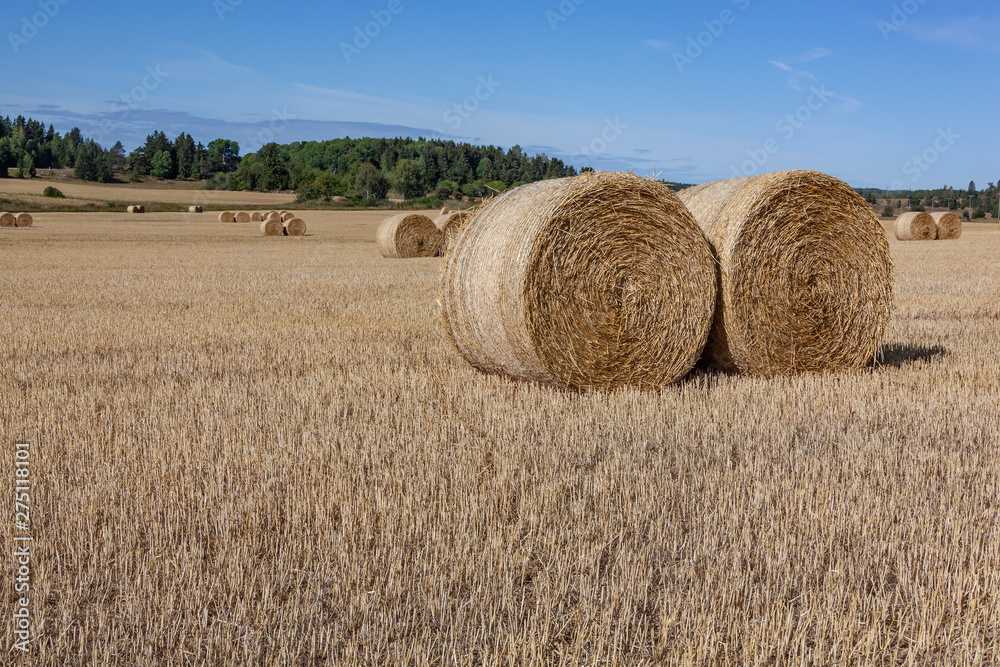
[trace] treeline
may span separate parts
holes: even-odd
[[[197,180],[212,177],[218,173],[235,171],[239,163],[239,145],[234,141],[218,139],[205,146],[194,141],[190,134],[182,133],[173,142],[160,131],[147,136],[146,142],[127,155],[120,141],[109,149],[105,149],[92,139],[84,139],[81,130],[75,127],[62,137],[51,124],[47,128],[39,121],[19,115],[12,121],[9,116],[0,118],[0,178],[7,177],[9,169],[16,168],[16,176],[23,178],[35,177],[37,169],[73,169],[76,177],[86,181],[111,182],[117,172],[136,180],[145,175],[164,179],[185,178]]]
[[[986,189],[979,190],[973,180],[967,188],[958,189],[948,186],[931,190],[890,191],[871,188],[861,188],[856,190],[872,205],[880,201],[887,201],[887,210],[891,207],[894,211],[925,211],[929,209],[946,209],[954,211],[972,209],[972,218],[983,218],[990,212],[994,218],[998,217],[1000,190],[995,183],[989,182]]]
[[[208,186],[220,189],[241,190],[296,190],[301,201],[343,196],[366,200],[383,200],[391,189],[407,199],[431,195],[444,199],[482,196],[533,181],[576,175],[576,169],[559,159],[543,155],[528,156],[517,144],[506,151],[494,146],[481,147],[452,141],[417,139],[344,138],[320,142],[297,142],[286,145],[267,144],[257,152],[245,156],[233,174],[217,176]]]

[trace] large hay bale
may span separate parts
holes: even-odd
[[[251,220],[251,216],[246,212],[240,212],[236,213],[235,218],[235,222],[240,223],[249,223]]]
[[[473,217],[473,213],[466,211],[454,211],[442,214],[434,219],[435,226],[441,231],[442,237],[442,254],[448,254],[452,250],[459,236],[464,228]]]
[[[719,301],[705,357],[725,370],[761,375],[861,369],[878,353],[893,308],[893,264],[884,230],[862,197],[843,181],[815,171],[796,170],[716,182],[683,190],[678,194],[701,225],[719,260]]]
[[[227,211],[219,213],[218,218],[220,222],[231,223],[235,222],[235,217],[233,213]]]
[[[16,227],[16,216],[8,212],[2,212],[0,215],[0,227]]]
[[[260,224],[260,229],[263,234],[267,236],[279,236],[283,234],[283,226],[280,220],[277,216],[272,216],[264,220]]]
[[[263,221],[263,217],[261,213],[257,211],[255,211],[250,214],[251,220],[249,221],[254,222],[259,222]]]
[[[189,213],[201,213],[203,212],[203,208],[201,206],[193,205],[188,207]]]
[[[932,216],[924,212],[907,212],[899,216],[895,222],[895,236],[899,241],[924,240],[935,240],[937,236],[937,226]]]
[[[33,219],[31,215],[27,213],[20,213],[15,216],[15,226],[20,228],[33,226]]]
[[[441,233],[430,218],[420,214],[399,213],[388,218],[378,228],[376,236],[376,245],[384,258],[406,258],[433,257],[438,255],[441,247]]]
[[[306,231],[306,225],[303,220],[293,217],[283,222],[283,234],[289,236],[303,236]]]
[[[937,230],[937,238],[940,240],[951,240],[960,238],[962,234],[962,221],[960,217],[950,212],[931,213]]]
[[[661,387],[684,377],[698,361],[709,332],[716,299],[715,262],[708,243],[689,212],[667,187],[629,173],[594,173],[532,183],[501,194],[479,211],[463,232],[443,267],[441,306],[447,329],[462,356],[480,370],[568,388]]]

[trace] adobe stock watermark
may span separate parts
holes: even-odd
[[[160,86],[171,73],[162,71],[160,64],[153,66],[147,66],[145,75],[139,84],[135,86],[128,92],[121,95],[120,99],[115,101],[112,107],[112,114],[121,114],[116,118],[104,118],[97,125],[96,130],[91,132],[91,137],[99,144],[103,144],[106,135],[110,135],[130,116],[131,112],[148,99],[149,95]]]
[[[383,30],[389,26],[394,17],[402,13],[404,9],[401,0],[390,0],[384,9],[370,11],[374,20],[365,24],[364,27],[355,26],[353,43],[341,42],[340,47],[347,63],[351,63],[353,58],[358,55],[371,44],[371,42],[381,34]]]
[[[921,176],[932,168],[935,163],[961,139],[961,135],[957,134],[950,126],[946,128],[938,128],[935,140],[925,149],[919,153],[914,155],[902,165],[901,169],[904,175],[910,176],[911,182],[917,182]],[[901,190],[905,186],[902,179],[893,181],[889,188],[891,190]]]
[[[248,136],[245,154],[254,153],[258,152],[264,145],[274,142],[277,136],[286,129],[290,120],[297,118],[289,113],[286,106],[279,110],[276,108],[272,109],[272,115],[268,125],[255,134]]]
[[[734,166],[732,174],[734,178],[753,175],[766,165],[771,156],[779,152],[782,146],[782,140],[788,142],[823,108],[831,104],[831,99],[836,95],[828,90],[821,83],[819,87],[815,86],[809,87],[810,94],[805,103],[799,106],[792,112],[788,113],[776,122],[774,127],[779,136],[769,138],[759,147],[746,150],[749,159],[738,166]]]
[[[213,7],[220,21],[225,21],[225,14],[235,11],[236,7],[242,4],[242,0],[213,0]]]
[[[607,151],[609,146],[614,143],[622,136],[629,126],[621,122],[620,117],[617,117],[613,120],[609,118],[605,119],[605,125],[600,134],[591,140],[589,144],[580,146],[578,153],[573,157],[584,157],[588,162],[588,166],[592,166],[593,158],[603,155]]]
[[[455,104],[444,112],[442,117],[445,122],[449,124],[451,132],[455,132],[459,130],[465,121],[480,109],[482,104],[491,98],[498,88],[502,86],[502,82],[495,81],[492,74],[485,77],[480,76],[473,94],[467,97],[460,103]],[[434,131],[440,136],[449,136],[444,129],[438,128]]]
[[[892,12],[888,21],[884,20],[879,20],[877,26],[881,33],[885,41],[889,41],[890,35],[901,30],[920,9],[929,0],[906,0],[900,4],[893,4],[891,8]]]
[[[29,653],[29,645],[32,638],[32,627],[30,607],[31,563],[33,538],[31,528],[31,455],[30,444],[18,443],[15,448],[13,477],[14,513],[13,537],[14,545],[13,551],[14,591],[13,603],[14,649],[23,653]]]
[[[735,23],[739,15],[733,10],[728,8],[721,11],[717,18],[703,21],[704,30],[693,36],[688,37],[686,46],[683,51],[674,51],[673,60],[679,73],[683,74],[686,67],[693,64],[698,59],[722,36],[727,27]],[[732,3],[738,6],[740,11],[745,11],[751,6],[751,0],[731,0]]]
[[[586,2],[586,0],[562,0],[555,10],[546,10],[545,17],[550,26],[551,30],[555,31],[561,23],[565,22],[576,12],[578,7]]]
[[[40,10],[30,17],[26,16],[22,17],[21,28],[18,33],[8,32],[8,39],[15,54],[19,53],[21,48],[29,43],[60,11],[62,6],[69,4],[70,0],[39,0],[38,5]]]

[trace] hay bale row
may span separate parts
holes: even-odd
[[[188,212],[191,213],[201,213],[203,212],[203,208],[201,206],[193,205],[189,207]]]
[[[289,236],[303,236],[306,232],[306,225],[304,221],[287,212],[283,215],[279,212],[271,211],[266,214],[260,226],[261,233],[268,236],[276,236],[280,235]]]
[[[464,358],[482,371],[569,388],[660,387],[678,380],[694,368],[708,336],[716,301],[715,263],[710,247],[693,217],[669,188],[632,174],[599,173],[532,183],[499,195],[480,210],[461,236],[445,262],[442,281],[442,311],[450,336]],[[397,216],[396,229],[402,225],[403,216]],[[395,237],[386,234],[383,244]]]
[[[128,213],[133,214],[138,214],[145,213],[145,209],[143,205],[131,205],[126,208]]]
[[[27,213],[20,213],[14,214],[7,212],[0,212],[0,227],[15,227],[24,228],[32,226],[33,222],[33,217]]]
[[[698,221],[715,251],[719,265],[719,303],[705,357],[725,370],[757,375],[768,375],[862,369],[876,356],[889,322],[893,303],[893,262],[884,230],[860,194],[839,179],[814,171],[797,170],[711,183],[683,190],[678,195]]]
[[[376,244],[383,257],[395,259],[404,258],[435,257],[439,255],[442,245],[442,234],[431,219],[424,215],[400,213],[387,218],[380,226],[376,234]]]
[[[860,369],[872,361],[882,341],[892,311],[892,260],[885,232],[862,198],[844,182],[816,171],[791,171],[706,184],[675,194],[657,183],[628,174],[592,174],[525,185],[494,198],[469,222],[445,262],[442,279],[442,314],[449,334],[462,356],[480,370],[572,388],[659,387],[685,376],[700,356],[726,370],[755,376]]]

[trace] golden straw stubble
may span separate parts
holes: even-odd
[[[958,215],[948,212],[931,213],[937,229],[937,238],[940,240],[952,240],[960,238],[962,233],[962,220]]]
[[[629,386],[655,389],[679,380],[694,367],[706,342],[716,304],[716,272],[711,249],[694,219],[672,191],[656,182],[628,173],[600,173],[528,184],[498,196],[476,214],[445,261],[442,279],[442,310],[447,329],[463,358],[482,371],[579,390]]]
[[[388,217],[379,227],[376,234],[376,245],[384,258],[409,258],[436,257],[440,252],[442,240],[441,233],[432,220],[425,215],[401,213]]]
[[[907,212],[899,216],[895,222],[895,234],[898,241],[911,241],[934,240],[938,238],[938,229],[934,218],[926,212]]]
[[[892,313],[893,299],[893,264],[886,233],[861,196],[846,183],[820,172],[798,170],[716,182],[683,190],[678,194],[698,221],[717,254],[719,265],[719,304],[706,352],[707,359],[726,370],[763,376],[859,369],[870,363],[879,350]]]

